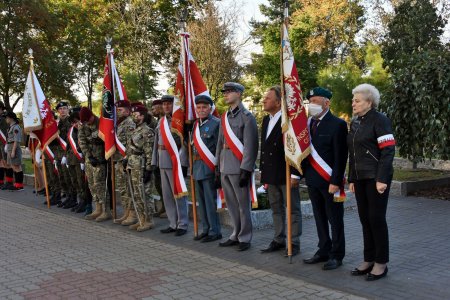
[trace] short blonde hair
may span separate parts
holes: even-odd
[[[352,95],[358,94],[362,94],[365,96],[365,100],[371,102],[373,108],[377,108],[380,102],[380,94],[377,88],[374,86],[370,84],[365,83],[357,86],[352,90]]]

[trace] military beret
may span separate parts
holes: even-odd
[[[308,101],[311,97],[316,96],[318,96],[328,98],[326,99],[331,99],[332,95],[331,91],[328,90],[324,88],[320,87],[316,87],[314,88],[308,92],[307,97]]]
[[[75,122],[76,120],[80,120],[80,115],[79,111],[73,111],[69,116],[68,121],[71,123]]]
[[[115,103],[116,107],[120,107],[131,108],[131,104],[128,100],[124,99],[126,100],[122,100],[118,101]]]
[[[71,109],[71,113],[75,113],[75,112],[79,113],[81,109],[81,107],[77,107],[79,106],[75,107],[72,107]]]
[[[213,101],[210,96],[206,95],[199,95],[195,97],[195,104],[202,103],[208,104],[212,106],[213,105]]]
[[[148,111],[148,109],[143,105],[136,105],[132,107],[132,112],[139,112],[143,114],[147,113]]]
[[[146,106],[141,102],[133,102],[131,103],[130,104],[131,108],[135,107],[136,106]]]
[[[90,118],[94,115],[92,111],[87,107],[82,107],[79,114],[80,118],[80,121],[83,123],[89,121]]]
[[[152,102],[151,106],[158,105],[162,104],[162,101],[159,99],[154,99]]]
[[[15,119],[13,120],[18,121],[18,117],[17,116],[14,112],[10,111],[9,110],[6,114],[6,117],[8,118]]]
[[[172,95],[163,95],[160,100],[162,102],[160,103],[169,102],[173,102],[174,100],[174,96]]]
[[[56,106],[56,108],[57,110],[62,107],[68,107],[68,103],[64,101],[59,102]]]
[[[237,91],[241,93],[243,93],[245,89],[244,86],[238,83],[234,82],[228,82],[223,85],[222,93],[228,90],[233,90]]]

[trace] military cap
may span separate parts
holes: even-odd
[[[222,92],[224,92],[228,90],[233,90],[238,92],[243,93],[245,89],[244,86],[238,83],[234,82],[226,82],[223,87]]]
[[[162,104],[162,103],[161,99],[154,99],[152,102],[151,106],[158,105]]]
[[[80,115],[79,111],[73,111],[69,116],[68,121],[71,123],[75,122],[76,120],[80,120]]]
[[[161,104],[165,102],[173,102],[174,100],[174,96],[172,95],[163,95],[160,100],[161,102]]]
[[[79,114],[80,118],[80,121],[83,123],[89,121],[90,118],[94,115],[91,110],[87,107],[82,107]]]
[[[9,118],[13,119],[17,122],[18,122],[18,118],[16,114],[14,112],[10,111],[9,110],[6,114],[6,117]]]
[[[131,104],[128,100],[124,99],[126,100],[122,100],[118,101],[115,103],[116,107],[120,107],[131,108]]]
[[[139,112],[143,114],[147,113],[148,111],[148,109],[143,105],[136,105],[132,107],[132,112]]]
[[[210,96],[206,95],[199,95],[195,97],[195,104],[202,103],[208,104],[212,106],[213,105],[213,101]]]
[[[331,91],[330,91],[327,89],[320,87],[316,87],[314,88],[308,92],[307,97],[308,101],[311,97],[316,96],[318,96],[328,98],[326,99],[331,99],[332,95]]]
[[[68,107],[68,103],[64,101],[59,102],[56,106],[56,110],[57,110],[62,107]]]

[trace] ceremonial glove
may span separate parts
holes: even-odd
[[[144,170],[143,181],[144,184],[150,181],[152,176],[152,171],[148,170],[146,170],[145,172]]]
[[[187,173],[188,169],[187,167],[182,166],[182,171],[183,177],[187,177]]]
[[[218,167],[216,167],[215,170],[215,187],[216,189],[220,189],[221,188],[221,184],[220,171]]]
[[[7,143],[4,147],[4,151],[7,152]]]
[[[122,164],[124,172],[126,172],[127,165],[128,163],[128,159],[124,158],[122,161]]]
[[[36,150],[35,155],[35,160],[38,165],[39,165],[43,162],[42,161],[41,157],[42,153],[40,150]]]
[[[85,164],[84,163],[80,163],[80,167],[83,172],[85,169]]]
[[[95,167],[99,165],[99,161],[94,157],[89,157],[89,162],[90,160],[91,165]]]
[[[239,181],[239,185],[240,187],[244,187],[248,185],[250,178],[251,174],[252,173],[246,170],[241,169],[240,172]]]
[[[67,159],[64,155],[61,160],[61,164],[63,165],[67,165]]]

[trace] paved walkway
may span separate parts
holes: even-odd
[[[142,233],[131,232],[125,228],[108,222],[100,224],[83,220],[80,216],[58,208],[47,209],[42,203],[43,197],[36,198],[27,187],[25,192],[16,193],[0,191],[0,263],[0,298],[52,298],[79,298],[98,299],[100,295],[110,299],[163,298],[190,298],[195,299],[244,298],[265,299],[296,298],[354,298],[358,297],[392,299],[450,299],[450,259],[448,255],[450,247],[450,202],[430,199],[392,197],[388,209],[388,223],[390,227],[391,261],[387,278],[370,284],[362,278],[356,278],[349,275],[350,270],[362,260],[362,234],[356,210],[347,210],[345,217],[347,252],[343,267],[333,271],[322,271],[319,265],[304,265],[301,260],[314,254],[317,240],[313,219],[303,220],[301,255],[294,257],[292,265],[280,253],[260,254],[258,250],[267,246],[271,239],[272,233],[271,229],[255,231],[252,249],[243,253],[211,244],[204,244],[192,241],[192,231],[181,237],[160,234],[159,229],[167,227],[167,220],[156,219],[156,229]],[[225,236],[230,229],[224,228]]]

